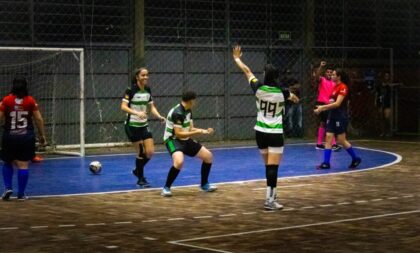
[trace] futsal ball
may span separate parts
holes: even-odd
[[[101,172],[102,168],[102,166],[100,162],[98,161],[92,161],[89,165],[89,170],[94,174],[99,174]]]

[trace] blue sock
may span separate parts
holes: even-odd
[[[350,156],[351,156],[353,160],[357,158],[357,157],[353,148],[352,149],[352,145],[350,148],[346,149],[346,150]]]
[[[18,196],[24,196],[25,191],[28,180],[29,173],[28,169],[19,169],[18,172]]]
[[[330,149],[325,149],[324,152],[324,163],[326,164],[330,164],[331,152],[333,151]]]
[[[12,185],[13,171],[13,165],[10,163],[4,163],[3,168],[3,177],[5,189],[12,189]]]

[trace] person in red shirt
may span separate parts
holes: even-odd
[[[348,112],[347,108],[348,100],[348,86],[345,84],[349,82],[347,73],[341,69],[337,69],[333,71],[331,78],[335,82],[335,86],[330,98],[330,103],[326,105],[319,105],[314,111],[317,115],[324,111],[328,111],[328,118],[326,124],[326,143],[324,153],[324,161],[316,169],[330,169],[330,162],[332,142],[333,137],[336,136],[338,142],[343,145],[343,146],[352,158],[352,161],[348,168],[356,168],[361,162],[361,158],[357,156],[351,145],[346,138],[346,133],[348,122]]]
[[[13,169],[14,166],[18,168],[18,192],[17,196],[18,200],[23,200],[27,199],[25,191],[28,180],[28,165],[35,155],[35,137],[33,119],[38,129],[38,137],[41,145],[45,145],[46,142],[45,137],[44,122],[35,99],[31,96],[29,96],[27,87],[28,83],[26,79],[14,79],[11,93],[3,98],[0,107],[0,121],[4,123],[4,127],[2,143],[2,152],[1,157],[4,162],[3,169],[3,177],[5,190],[2,196],[2,200],[8,200],[13,193],[12,187]]]

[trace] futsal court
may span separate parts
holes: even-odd
[[[122,191],[134,191],[139,189],[134,183],[135,176],[129,176],[134,167],[133,162],[133,154],[114,154],[110,155],[93,155],[81,158],[77,157],[63,157],[46,159],[43,163],[34,164],[31,171],[31,183],[28,187],[28,194],[34,197],[58,196],[76,194],[99,193],[106,193]],[[389,152],[361,147],[357,149],[364,158],[363,165],[356,170],[351,170],[347,168],[351,161],[345,152],[337,152],[334,156],[331,170],[315,170],[316,165],[322,158],[323,151],[313,151],[313,143],[303,144],[293,144],[289,145],[282,164],[281,177],[293,177],[312,176],[334,173],[349,173],[358,171],[375,169],[392,165],[400,161],[400,155]],[[215,160],[211,176],[211,182],[221,184],[232,182],[252,181],[265,179],[265,170],[261,170],[259,152],[256,146],[240,147],[217,148],[213,149]],[[153,189],[159,189],[164,185],[168,170],[171,165],[171,158],[167,152],[159,152],[151,162],[147,174]],[[200,178],[200,163],[198,159],[190,158],[177,181],[175,186],[185,186],[198,185]],[[98,174],[89,173],[88,167],[91,161],[100,161],[104,169]],[[44,180],[47,178],[65,178],[65,180]]]
[[[126,0],[0,0],[0,168],[2,175],[0,182],[0,253],[130,253],[420,253],[420,0],[414,0]],[[90,165],[99,162],[101,171],[93,174]],[[34,155],[34,143],[40,159],[27,163]],[[202,158],[184,156],[179,151]]]
[[[394,252],[396,246],[400,252],[415,252],[419,246],[418,233],[420,207],[419,203],[418,144],[409,142],[388,142],[358,141],[356,145],[364,160],[362,166],[356,170],[347,170],[348,158],[343,152],[334,153],[333,168],[327,172],[315,170],[316,160],[322,151],[316,151],[311,144],[295,144],[286,146],[285,157],[279,172],[279,198],[285,207],[282,211],[265,211],[262,207],[265,191],[265,182],[256,147],[235,147],[213,149],[215,161],[210,180],[218,185],[218,190],[213,193],[199,192],[197,185],[199,174],[197,170],[198,162],[188,160],[189,165],[184,168],[170,198],[160,197],[160,190],[170,162],[167,152],[158,153],[146,172],[154,188],[145,190],[136,188],[134,178],[131,174],[131,153],[109,156],[90,156],[83,158],[60,158],[48,159],[34,166],[28,191],[33,197],[24,203],[12,200],[2,204],[0,232],[2,236],[1,252],[215,252],[303,252],[317,252],[321,249],[325,252]],[[86,166],[92,159],[103,162],[103,171],[98,175],[92,175]],[[50,180],[56,176],[62,180]]]

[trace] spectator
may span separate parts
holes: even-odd
[[[302,137],[302,103],[290,103],[288,100],[286,103],[286,111],[287,125],[286,130],[287,128],[287,133],[293,137]],[[284,74],[284,78],[281,82],[282,86],[288,89],[292,93],[296,95],[297,97],[301,97],[301,85],[299,81],[293,77],[291,69],[286,69],[283,74]]]

